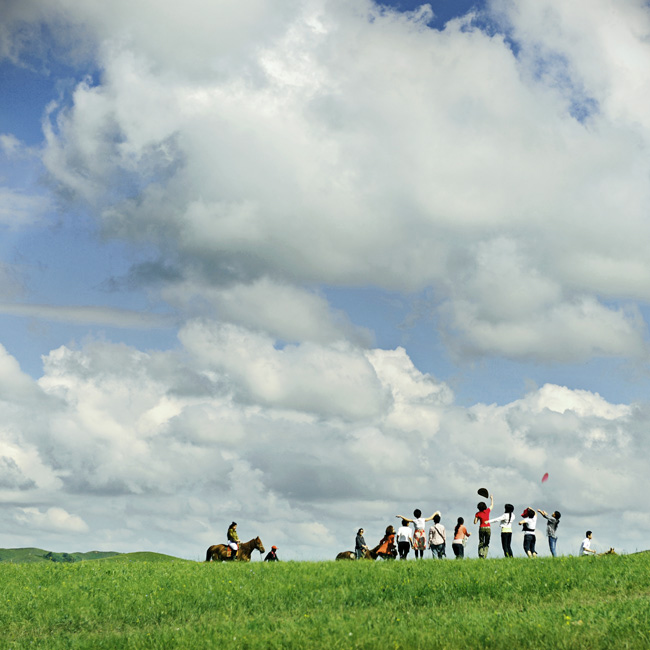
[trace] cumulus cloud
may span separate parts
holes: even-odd
[[[288,284],[277,283],[265,277],[248,284],[238,284],[222,287],[206,286],[201,282],[190,281],[171,283],[162,290],[165,299],[183,313],[202,312],[206,315],[218,316],[219,321],[242,325],[247,328],[262,331],[277,339],[287,341],[311,341],[322,343],[346,340],[361,344],[370,344],[373,334],[366,329],[354,326],[343,312],[333,310],[325,298],[317,293]]]
[[[88,527],[84,521],[80,517],[71,514],[59,507],[53,507],[49,508],[44,512],[37,508],[20,508],[15,515],[16,520],[23,526],[35,529],[67,534],[74,533],[84,533],[88,531]]]
[[[202,322],[184,330],[181,350],[145,353],[127,346],[98,341],[77,349],[59,348],[45,359],[43,376],[37,383],[23,378],[24,386],[6,409],[0,436],[0,454],[5,471],[0,497],[19,506],[10,520],[5,515],[5,535],[74,533],[86,546],[130,550],[136,544],[189,557],[199,556],[211,542],[220,541],[227,523],[238,519],[244,537],[260,534],[266,542],[285,546],[293,557],[328,558],[337,544],[347,546],[356,526],[364,525],[370,538],[378,537],[397,511],[420,507],[441,509],[449,526],[457,515],[472,517],[476,487],[487,484],[498,500],[561,509],[567,543],[581,535],[586,521],[605,512],[616,522],[626,512],[643,510],[645,433],[650,414],[637,406],[610,403],[597,394],[548,384],[507,405],[457,406],[450,387],[417,369],[404,350],[346,350],[306,343],[289,350],[277,349],[258,334]],[[616,524],[607,530],[608,543],[627,549],[630,543]],[[5,374],[7,382],[22,380],[19,368],[7,358]],[[548,470],[552,479],[542,486],[539,479]],[[284,354],[301,360],[287,363]]]
[[[171,3],[165,13],[138,3],[129,15],[63,0],[60,5],[71,21],[89,27],[97,39],[101,80],[81,82],[67,102],[51,106],[43,158],[52,178],[100,212],[107,234],[158,246],[176,259],[179,274],[213,293],[223,316],[249,326],[263,320],[272,334],[290,338],[314,333],[309,318],[295,319],[293,329],[268,310],[270,295],[293,304],[301,286],[320,283],[416,290],[432,287],[442,302],[447,339],[459,353],[556,360],[581,341],[572,361],[600,355],[644,357],[645,326],[639,316],[602,300],[647,299],[646,213],[650,201],[646,147],[648,136],[637,116],[604,105],[613,92],[640,106],[630,83],[611,74],[617,60],[612,53],[609,67],[599,65],[584,52],[617,53],[616,39],[630,41],[629,77],[644,50],[642,10],[634,1],[616,5],[616,29],[585,30],[579,21],[586,11],[594,22],[614,5],[602,0],[596,17],[581,3],[544,12],[503,2],[490,4],[485,15],[504,31],[484,32],[472,18],[452,20],[442,32],[427,28],[428,10],[403,14],[367,2],[285,2],[266,21],[245,9],[211,8],[204,24],[232,26],[224,42],[211,33],[205,51],[196,48],[204,36],[200,26],[192,27],[192,47],[188,49],[187,9]],[[578,90],[599,107],[585,115],[575,109]],[[331,316],[323,318],[321,338],[333,336]],[[303,310],[324,308],[303,295]],[[563,73],[544,63],[561,59]],[[487,306],[499,319],[483,317]]]
[[[372,367],[363,353],[344,342],[326,347],[303,342],[300,346],[288,345],[281,349],[275,349],[273,338],[257,336],[242,328],[193,322],[186,325],[180,333],[180,339],[188,350],[210,368],[227,375],[243,401],[267,403],[292,409],[326,415],[336,414],[354,419],[372,416],[379,413],[383,402],[387,399]]]

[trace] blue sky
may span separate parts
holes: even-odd
[[[592,494],[622,530],[639,520],[638,541],[650,526],[626,492],[648,480],[638,458],[645,445],[648,381],[649,224],[647,70],[650,12],[641,1],[520,5],[509,1],[400,3],[283,0],[272,9],[253,0],[234,5],[197,0],[153,14],[144,1],[105,6],[74,0],[11,2],[0,9],[0,231],[0,380],[14,398],[2,401],[6,423],[0,431],[4,546],[32,545],[36,534],[67,551],[72,541],[121,549],[147,546],[192,557],[193,552],[166,521],[169,511],[206,545],[237,514],[282,543],[288,540],[283,520],[297,530],[296,558],[323,557],[358,525],[381,532],[387,512],[416,507],[403,497],[399,477],[414,473],[417,489],[452,518],[474,507],[475,484],[490,483],[500,501],[514,492],[574,515],[565,525],[574,547],[596,514]],[[602,543],[633,549],[640,542],[603,529]],[[395,477],[387,494],[376,493],[386,473]],[[551,472],[543,493],[536,478]],[[246,499],[233,485],[247,483]],[[146,513],[153,497],[161,506]]]

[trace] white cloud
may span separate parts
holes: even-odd
[[[4,187],[0,187],[0,226],[7,226],[13,229],[23,228],[28,225],[39,219],[51,205],[46,198],[16,191],[10,188]]]
[[[324,415],[337,415],[353,419],[377,416],[387,399],[372,367],[361,352],[346,343],[336,343],[326,347],[308,343],[275,349],[273,339],[234,326],[194,322],[186,325],[180,333],[180,339],[188,350],[207,367],[227,376],[240,399]]]
[[[562,510],[566,545],[605,511],[611,524],[599,534],[621,549],[629,543],[617,522],[626,512],[640,510],[647,479],[643,457],[650,414],[638,406],[611,404],[596,394],[548,384],[507,405],[458,406],[448,386],[417,370],[404,350],[347,350],[308,344],[278,351],[260,335],[204,323],[184,330],[184,350],[146,354],[123,345],[95,342],[74,351],[63,346],[46,357],[43,377],[6,403],[0,446],[3,466],[13,478],[0,485],[0,497],[21,506],[16,519],[4,519],[4,537],[9,540],[38,529],[59,534],[69,527],[75,547],[133,549],[139,545],[188,557],[201,556],[209,544],[220,540],[229,521],[236,519],[245,538],[261,535],[266,544],[284,544],[287,558],[328,558],[334,545],[349,546],[342,521],[350,521],[350,537],[360,524],[374,540],[400,510],[441,509],[449,526],[456,516],[472,517],[477,487],[486,484],[500,502]],[[6,382],[20,380],[20,370],[7,359]],[[544,471],[552,476],[546,484],[539,483]],[[74,516],[58,510],[62,502]],[[284,354],[301,359],[287,363]]]
[[[162,328],[172,326],[174,319],[168,315],[114,308],[95,306],[49,305],[43,304],[13,303],[0,303],[0,313],[17,316],[25,316],[69,323],[94,324],[116,327],[140,329]]]
[[[323,297],[311,291],[304,290],[292,285],[276,283],[265,277],[247,284],[238,284],[230,286],[206,286],[203,281],[177,283],[163,289],[162,293],[166,300],[184,313],[190,313],[200,305],[200,309],[212,316],[218,316],[219,321],[242,325],[250,329],[258,329],[280,340],[289,341],[309,341],[325,343],[347,340],[368,345],[372,337],[369,331],[352,325],[343,312],[335,312]]]
[[[138,2],[127,14],[69,1],[59,5],[98,36],[101,84],[79,83],[70,106],[52,107],[43,160],[58,183],[92,203],[110,234],[157,245],[177,257],[182,274],[207,287],[229,284],[214,298],[225,318],[284,337],[330,338],[338,332],[353,336],[327,315],[317,335],[313,324],[325,306],[303,292],[300,309],[315,308],[312,318],[295,319],[293,327],[267,306],[275,300],[295,307],[302,286],[321,283],[414,290],[432,286],[450,316],[442,321],[457,349],[464,353],[556,360],[575,347],[571,360],[598,355],[645,357],[645,330],[637,317],[600,301],[648,300],[647,211],[650,201],[646,147],[650,136],[634,114],[600,109],[584,123],[575,118],[576,87],[591,97],[599,87],[616,89],[634,105],[642,105],[627,82],[613,79],[619,45],[629,42],[628,58],[636,62],[645,50],[635,2],[617,4],[615,38],[603,51],[594,46],[611,32],[596,29],[589,37],[577,19],[586,13],[599,24],[610,3],[599,2],[596,19],[583,5],[546,12],[543,31],[531,11],[499,4],[521,49],[517,57],[501,35],[489,35],[464,20],[451,21],[443,32],[427,29],[425,16],[380,10],[370,2],[284,3],[264,27],[265,39],[257,41],[259,24],[244,7],[228,17],[239,46],[229,51],[211,32],[205,52],[196,47],[206,35],[197,24],[188,49],[188,22],[171,3],[168,15]],[[559,71],[537,72],[529,55],[541,41],[551,53],[562,44],[569,89],[558,82]],[[610,59],[610,68],[586,61],[586,50]],[[118,186],[142,188],[137,199],[115,194]],[[196,72],[190,72],[198,50],[204,59]],[[216,25],[222,25],[221,9],[210,8]]]
[[[18,508],[15,515],[16,520],[22,525],[35,530],[40,530],[66,534],[81,533],[85,533],[89,530],[87,524],[79,517],[69,513],[64,509],[57,507],[53,507],[49,508],[44,512],[37,508]]]
[[[11,157],[20,152],[23,146],[19,139],[12,134],[2,133],[4,134],[0,134],[0,148],[7,157]]]

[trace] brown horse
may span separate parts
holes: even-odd
[[[257,550],[261,553],[265,553],[265,549],[259,536],[244,543],[240,543],[235,559],[236,561],[249,562],[253,551]],[[207,550],[206,557],[206,562],[212,561],[224,561],[231,560],[230,555],[230,549],[226,544],[211,545]]]
[[[354,560],[356,559],[354,551],[345,551],[338,554],[335,559],[338,560]],[[370,550],[366,549],[362,558],[359,559],[366,559],[375,560],[377,557],[377,548]]]
[[[338,561],[339,560],[356,560],[355,555],[353,551],[346,551],[338,553],[335,559]]]

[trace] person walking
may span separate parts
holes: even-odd
[[[362,559],[365,555],[366,551],[369,551],[368,547],[363,536],[364,532],[364,528],[360,528],[357,533],[355,541],[355,559]]]
[[[523,545],[524,551],[529,558],[537,557],[536,550],[535,551],[536,536],[535,529],[536,531],[537,516],[535,510],[529,507],[520,515],[525,518],[519,522],[519,525],[523,526],[524,538]]]
[[[488,555],[491,533],[490,523],[489,522],[491,509],[493,508],[493,495],[490,495],[490,507],[488,508],[485,502],[480,502],[476,505],[478,510],[474,518],[474,524],[479,523],[479,537],[478,554],[481,559],[486,559]]]
[[[504,514],[499,517],[489,520],[488,523],[499,523],[501,530],[501,541],[504,557],[513,557],[512,546],[512,523],[515,517],[514,512],[514,506],[511,504],[505,504],[504,510],[505,510]]]
[[[558,511],[556,511],[551,515],[549,515],[543,510],[538,509],[538,511],[547,521],[547,534],[550,551],[553,557],[557,557],[557,529],[562,514]]]
[[[441,524],[441,519],[440,515],[436,514],[433,519],[433,525],[430,527],[428,540],[430,549],[432,553],[433,558],[437,558],[441,559],[446,557],[446,533],[444,525]]]
[[[397,531],[398,552],[401,560],[406,560],[411,548],[413,541],[411,529],[408,520],[402,519],[402,524]]]
[[[415,557],[418,558],[418,552],[420,558],[424,558],[424,552],[426,548],[426,522],[433,520],[434,516],[441,514],[438,510],[434,514],[427,518],[423,518],[420,509],[414,509],[414,520],[398,514],[396,517],[407,521],[414,524],[413,541],[413,547],[415,551]]]
[[[452,549],[456,559],[464,559],[464,548],[466,543],[466,539],[471,535],[464,525],[464,518],[459,516],[454,531],[454,537],[452,545]]]

